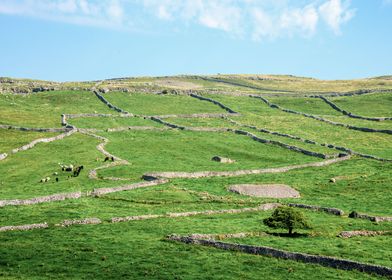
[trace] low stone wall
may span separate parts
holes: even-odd
[[[198,114],[177,114],[163,115],[151,116],[153,117],[162,118],[160,119],[169,118],[220,118],[230,116],[239,116],[242,114],[236,113],[200,113]]]
[[[0,160],[5,160],[3,159],[7,158],[8,154],[7,153],[4,153],[0,154]]]
[[[358,213],[354,211],[355,212],[350,213],[349,216],[350,218],[354,218],[365,219],[375,222],[392,222],[392,216],[373,216],[371,215]]]
[[[184,130],[186,127],[170,123],[162,120],[162,119],[155,117],[149,117],[149,119],[158,123],[162,124],[171,128],[177,129]]]
[[[319,206],[309,205],[303,204],[289,203],[288,206],[292,207],[296,207],[301,208],[308,209],[316,211],[320,211],[335,215],[339,216],[343,216],[344,215],[344,211],[340,209],[334,208],[323,207]]]
[[[151,126],[128,126],[126,127],[109,128],[105,131],[110,132],[118,132],[132,130],[140,131],[151,130],[160,131],[167,130],[167,128],[163,128]]]
[[[220,107],[230,113],[238,113],[236,112],[220,102],[212,99],[210,98],[205,97],[191,93],[189,95],[192,97],[202,100],[207,101],[219,106]]]
[[[9,231],[21,230],[22,231],[30,230],[43,228],[47,228],[49,227],[47,223],[42,223],[40,224],[30,224],[26,225],[12,226],[6,226],[0,227],[0,232]]]
[[[392,233],[392,231],[370,231],[363,230],[359,231],[342,231],[337,237],[348,238],[359,236],[370,237],[382,235],[388,234]]]
[[[225,250],[247,253],[250,254],[267,256],[277,258],[316,264],[318,265],[345,270],[357,270],[362,272],[384,276],[392,277],[392,268],[377,265],[362,263],[354,261],[332,257],[293,252],[273,248],[264,246],[255,246],[239,244],[227,243],[213,240],[197,239],[187,236],[170,235],[167,239],[188,244],[195,244],[205,246],[209,246]]]
[[[23,131],[40,132],[48,132],[57,133],[69,131],[69,129],[65,128],[36,128],[22,127],[11,125],[1,125],[0,123],[0,129],[7,129]]]
[[[116,187],[110,188],[99,188],[95,189],[91,192],[91,196],[95,197],[115,192],[124,191],[147,187],[154,186],[167,183],[169,181],[164,179],[163,179],[160,179],[156,180],[144,182],[141,182],[133,184]]]
[[[267,203],[259,206],[258,207],[248,208],[231,209],[215,210],[197,211],[185,212],[169,213],[158,215],[145,215],[137,216],[119,217],[115,217],[111,219],[111,223],[122,222],[150,219],[159,218],[169,218],[186,217],[200,215],[204,215],[227,214],[234,214],[238,213],[249,212],[266,211],[274,209],[282,205],[278,203]]]
[[[53,137],[47,138],[42,138],[34,140],[28,144],[27,144],[23,146],[12,150],[12,153],[15,153],[33,148],[36,145],[40,143],[47,143],[62,139],[71,135],[77,131],[77,129],[76,128],[72,128],[72,129],[64,133]]]
[[[83,193],[79,192],[75,192],[73,193],[67,193],[55,194],[47,196],[38,197],[27,199],[22,199],[4,200],[0,200],[0,207],[2,207],[10,205],[16,206],[17,205],[29,205],[43,203],[47,202],[60,201],[67,199],[77,199],[81,197]]]
[[[125,111],[118,107],[112,104],[101,95],[97,90],[93,90],[93,92],[98,98],[99,99],[110,108],[118,112],[126,114],[130,114],[129,112]]]
[[[336,122],[332,121],[313,115],[288,109],[283,108],[278,105],[271,103],[266,99],[264,97],[257,95],[248,95],[251,97],[255,98],[260,99],[268,105],[269,107],[281,110],[281,111],[289,113],[294,114],[300,115],[305,117],[310,118],[327,123],[333,125],[343,127],[354,130],[365,132],[375,132],[379,133],[392,134],[392,130],[380,129],[376,129],[363,127],[359,127],[341,123]]]
[[[98,218],[85,218],[85,219],[67,220],[65,220],[61,223],[60,224],[56,224],[56,226],[66,227],[76,225],[96,224],[100,224],[103,222]]]
[[[261,138],[249,132],[241,130],[232,130],[234,133],[248,136],[254,140],[265,144],[271,144],[276,145],[289,150],[305,154],[311,156],[325,159],[330,158],[334,158],[338,156],[337,154],[335,155],[330,155],[319,153],[318,153],[301,148],[296,146],[290,145],[287,144],[279,141],[266,139]]]
[[[325,166],[336,163],[342,161],[350,159],[349,154],[348,156],[331,159],[323,161],[283,167],[272,168],[249,170],[225,171],[211,171],[189,172],[159,172],[147,173],[142,176],[146,180],[153,180],[159,178],[194,178],[217,177],[231,177],[238,176],[255,174],[274,173],[283,173],[292,170],[310,167],[320,167]]]
[[[371,121],[379,121],[392,120],[392,117],[367,117],[353,114],[341,108],[337,105],[323,96],[317,96],[317,98],[319,98],[329,105],[334,109],[339,112],[349,117],[353,118],[366,120]]]

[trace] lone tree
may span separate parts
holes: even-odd
[[[293,229],[298,228],[306,229],[310,227],[309,223],[303,213],[298,210],[291,207],[285,206],[280,207],[276,208],[270,217],[263,220],[263,223],[267,226],[273,228],[283,228],[288,230],[289,235],[292,235]]]

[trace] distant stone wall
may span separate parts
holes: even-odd
[[[282,205],[278,203],[268,203],[264,204],[259,205],[261,206],[250,208],[228,209],[217,210],[195,211],[187,212],[183,212],[169,213],[158,215],[145,215],[137,216],[119,217],[115,217],[111,219],[112,224],[113,223],[140,220],[159,218],[169,218],[186,217],[200,215],[204,215],[227,214],[234,214],[238,213],[249,212],[266,211],[274,209]]]
[[[56,226],[66,227],[76,225],[96,224],[100,224],[103,222],[98,218],[85,218],[85,219],[67,220],[65,220],[61,223],[60,224],[56,224]]]
[[[77,131],[77,129],[76,128],[72,128],[72,129],[64,133],[53,137],[47,138],[42,138],[34,140],[28,144],[25,145],[21,147],[13,149],[12,152],[12,153],[16,153],[18,152],[27,150],[32,148],[36,145],[40,143],[47,143],[62,139],[71,135]]]
[[[270,102],[268,100],[261,96],[257,95],[248,95],[251,97],[256,98],[261,100],[269,106],[269,107],[281,110],[281,111],[289,113],[294,114],[300,115],[305,117],[310,118],[327,123],[333,125],[343,127],[354,130],[365,132],[374,132],[379,133],[392,134],[392,130],[382,129],[376,129],[363,127],[359,127],[341,123],[331,121],[317,116],[301,112],[295,111],[290,109],[286,109]]]
[[[344,211],[340,209],[334,208],[323,207],[319,206],[309,205],[303,204],[289,203],[288,206],[292,207],[296,207],[301,208],[308,209],[316,211],[320,211],[335,215],[339,216],[343,216],[344,215]]]
[[[125,111],[118,107],[112,104],[97,91],[99,90],[93,90],[94,93],[98,98],[99,99],[110,108],[118,112],[126,114],[130,114],[129,112]]]
[[[22,127],[11,125],[1,125],[0,123],[0,129],[7,129],[23,131],[40,132],[47,132],[58,133],[62,132],[69,131],[69,128],[36,128]]]
[[[167,183],[169,181],[164,179],[159,179],[157,180],[143,182],[127,185],[117,187],[107,188],[101,188],[95,189],[91,192],[91,196],[99,196],[115,192],[132,190],[134,189],[147,187],[154,186]]]
[[[147,173],[142,176],[146,180],[151,180],[159,178],[193,178],[216,177],[231,177],[238,176],[255,174],[276,173],[283,173],[292,170],[310,167],[320,167],[325,166],[336,163],[342,161],[350,159],[349,154],[348,156],[331,159],[319,162],[315,162],[297,165],[282,167],[272,168],[249,170],[225,171],[211,171],[189,172],[159,172]]]
[[[22,199],[4,200],[0,200],[0,207],[2,207],[10,205],[29,205],[43,203],[47,202],[60,201],[67,199],[77,199],[81,197],[83,193],[79,192],[75,192],[73,193],[67,193],[55,194],[47,196],[37,197],[29,199]]]
[[[229,112],[230,113],[238,113],[236,112],[220,102],[210,98],[205,97],[191,93],[190,92],[190,96],[198,99],[210,102],[217,105],[223,109]]]
[[[298,147],[297,146],[289,145],[285,143],[279,141],[266,139],[261,138],[249,132],[241,130],[232,130],[234,133],[248,136],[254,140],[265,144],[271,144],[276,145],[289,150],[305,154],[311,156],[325,159],[330,158],[336,158],[339,154],[331,155],[319,153],[318,153]]]
[[[289,260],[311,263],[343,270],[357,270],[362,272],[384,276],[392,276],[392,268],[377,265],[362,263],[354,261],[325,256],[307,254],[287,251],[264,246],[256,246],[239,244],[227,243],[213,240],[197,239],[187,236],[170,235],[167,239],[188,244],[195,244],[205,246],[209,246],[225,250],[241,252],[256,255],[260,255]]]

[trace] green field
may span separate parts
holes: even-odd
[[[264,246],[295,252],[334,257],[392,268],[392,234],[346,238],[337,237],[341,231],[392,231],[392,222],[375,222],[347,217],[351,211],[377,216],[392,217],[392,134],[364,132],[330,124],[270,107],[261,100],[245,94],[259,94],[281,107],[313,115],[344,124],[377,129],[392,129],[391,121],[376,122],[350,118],[335,110],[321,99],[304,96],[314,92],[322,93],[343,92],[362,89],[392,89],[390,80],[370,79],[351,81],[326,81],[288,76],[215,75],[208,76],[143,77],[132,79],[103,81],[96,87],[110,89],[104,96],[110,103],[136,116],[124,116],[109,108],[91,91],[77,90],[72,87],[89,88],[95,83],[61,83],[62,90],[23,95],[7,92],[7,83],[0,83],[0,124],[32,128],[61,128],[61,114],[111,114],[104,116],[80,116],[68,119],[69,124],[80,130],[62,139],[47,143],[39,143],[33,148],[13,154],[11,150],[27,144],[36,139],[56,136],[61,133],[23,131],[0,128],[0,154],[7,152],[8,156],[0,161],[0,279],[271,279],[388,279],[356,270],[348,271],[318,265],[170,241],[166,237],[170,235],[250,233],[255,235],[242,238],[225,238],[224,242]],[[229,213],[205,212],[258,207],[262,203],[298,203],[342,209],[345,214],[341,216],[301,209],[312,225],[310,229],[295,231],[301,234],[294,238],[279,234],[285,230],[267,228],[261,221],[272,214],[272,210]],[[328,97],[333,103],[354,114],[370,117],[392,117],[391,92],[380,92],[361,95]],[[236,184],[285,184],[300,192],[300,198],[279,198],[255,197],[229,192],[228,187]],[[386,160],[367,159],[359,155],[324,166],[314,166],[326,160],[280,146],[276,142],[334,158],[342,151],[321,144],[332,144]],[[156,185],[104,194],[96,197],[89,194],[94,189],[128,186],[145,181],[142,176],[153,172],[171,172],[167,181]],[[38,197],[81,191],[81,198],[51,201],[29,205],[2,205],[3,201],[34,199]],[[176,129],[143,117],[163,115],[216,114],[228,114],[224,117],[166,116],[161,120],[187,128]],[[191,91],[220,102],[240,114],[232,115],[212,102],[200,100],[187,95]],[[66,220],[82,220],[87,218],[99,218],[102,223],[74,225],[68,227],[56,226]],[[47,223],[49,228],[6,231],[2,227],[34,224]],[[113,217],[161,215],[147,219],[111,223]],[[85,166],[78,177],[61,170],[62,165]],[[224,177],[209,172],[234,172],[253,169],[254,174]],[[234,130],[246,131],[271,143],[261,143],[246,135],[236,134]],[[277,168],[304,164],[312,166],[302,167],[285,172],[276,172]],[[232,159],[234,163],[222,163],[211,160],[214,155]],[[176,217],[172,213],[194,212],[201,212],[192,216]],[[23,88],[28,86],[27,80],[15,80],[15,84]],[[104,160],[108,155],[116,157],[115,162]],[[204,171],[207,177],[190,178]],[[50,182],[42,183],[41,178],[51,177]],[[130,92],[118,91],[126,87]],[[155,94],[167,90],[169,94]],[[211,131],[194,131],[200,128]],[[261,129],[279,133],[271,134]]]

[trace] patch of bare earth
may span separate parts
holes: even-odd
[[[244,195],[260,197],[277,198],[299,198],[300,196],[299,192],[289,186],[281,184],[264,184],[260,185],[250,184],[241,184],[239,185],[235,185],[229,186],[229,191]]]

